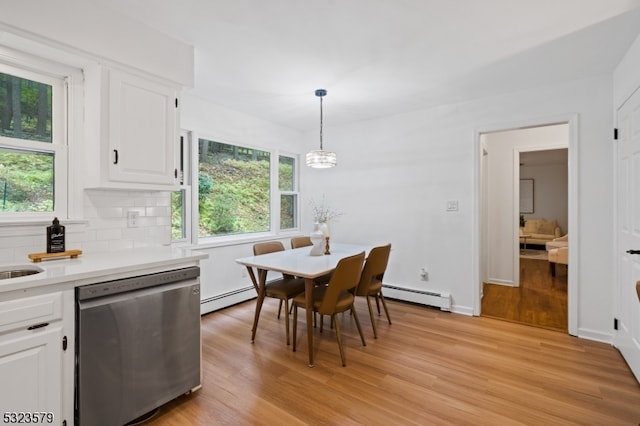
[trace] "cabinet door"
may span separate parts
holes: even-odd
[[[53,424],[61,424],[62,410],[62,375],[61,371],[62,355],[62,326],[58,324],[31,331],[21,331],[5,335],[0,341],[0,409],[0,413],[11,412],[24,412],[53,413],[54,417]]]
[[[176,185],[175,157],[177,109],[176,91],[172,88],[138,77],[127,74],[111,69],[109,81],[109,148],[110,157],[109,180],[121,182]]]

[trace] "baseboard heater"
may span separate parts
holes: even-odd
[[[240,303],[257,297],[257,294],[255,290],[252,286],[241,288],[222,294],[207,298],[201,300],[201,313],[202,315]]]
[[[440,308],[443,311],[451,312],[451,297],[449,293],[445,292],[437,292],[403,288],[385,284],[382,285],[384,289],[383,293],[386,298],[396,299]]]

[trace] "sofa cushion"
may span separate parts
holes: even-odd
[[[530,219],[525,222],[523,232],[529,234],[537,234],[554,235],[556,229],[558,225],[556,220],[534,219]]]
[[[556,227],[557,227],[557,223],[556,220],[541,220],[538,225],[538,233],[543,234],[549,234],[553,235]]]
[[[528,234],[536,232],[538,228],[537,221],[533,220],[529,220],[525,222],[525,225],[523,231]]]

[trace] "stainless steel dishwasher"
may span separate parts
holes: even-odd
[[[170,271],[77,287],[76,295],[76,424],[82,426],[121,426],[142,416],[169,401],[200,386],[200,304],[199,267],[189,267]]]

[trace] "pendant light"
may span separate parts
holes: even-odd
[[[306,163],[309,167],[316,168],[329,168],[335,166],[337,163],[336,153],[323,150],[323,111],[322,106],[323,98],[327,93],[327,91],[323,89],[317,89],[314,94],[320,98],[320,149],[310,151],[306,156]]]

